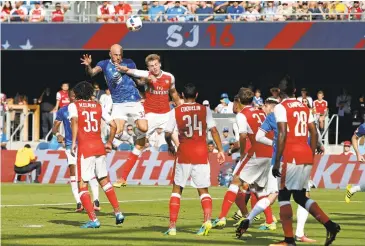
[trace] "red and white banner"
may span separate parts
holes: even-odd
[[[334,189],[339,188],[344,188],[348,183],[357,184],[361,181],[365,183],[365,164],[361,164],[356,161],[356,156],[330,155],[316,156],[311,176],[313,181],[318,187]],[[165,152],[144,152],[131,172],[128,178],[128,184],[151,185],[169,185],[171,182],[172,169],[174,164],[174,159]],[[65,153],[62,151],[40,150],[35,152],[38,161],[42,161],[42,174],[39,180],[43,183],[67,183],[69,180],[68,166]],[[115,181],[121,174],[123,166],[128,156],[129,152],[115,151],[107,155],[107,161],[110,180]],[[14,167],[16,151],[10,150],[8,151],[1,151],[1,182],[13,182],[14,178]],[[218,185],[217,179],[221,166],[217,163],[215,154],[211,154],[209,157],[211,168],[211,181],[212,185]],[[226,162],[233,163],[232,159],[228,156]],[[223,168],[227,168],[226,164]]]

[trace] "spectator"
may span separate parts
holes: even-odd
[[[29,22],[43,22],[45,18],[45,12],[41,5],[39,1],[38,1],[36,2],[35,3],[35,7],[30,11],[29,16]]]
[[[183,0],[182,5],[186,7],[189,13],[195,13],[197,8],[198,8],[198,2],[196,1],[184,1]]]
[[[108,87],[105,91],[105,94],[101,95],[101,96],[99,100],[99,102],[102,106],[102,107],[106,109],[109,114],[111,113],[113,102],[111,96],[111,94],[109,89]]]
[[[218,151],[215,147],[214,143],[212,142],[208,142],[208,147],[207,145],[208,149],[208,153],[218,153]]]
[[[12,5],[10,1],[5,1],[1,7],[0,18],[0,22],[5,22],[9,20],[10,14],[12,9]]]
[[[349,155],[353,155],[354,154],[351,150],[351,146],[352,146],[350,141],[344,141],[343,144],[344,148],[343,149],[343,153],[342,151],[341,155],[347,155],[345,156]]]
[[[55,12],[54,10],[51,14],[51,18],[52,22],[63,22],[64,20],[64,15],[67,10],[68,9],[62,9],[61,5],[62,4],[58,2],[58,3],[55,4]]]
[[[46,88],[43,92],[38,100],[39,105],[40,103],[41,117],[41,122],[42,136],[44,140],[45,139],[48,133],[51,129],[53,125],[53,114],[52,112],[54,108],[53,100],[54,101],[53,97],[51,97],[50,88]]]
[[[228,127],[224,127],[223,130],[221,139],[222,145],[228,145],[229,143],[229,129]]]
[[[275,87],[274,87],[270,89],[271,97],[275,98],[276,99],[280,100],[280,89]]]
[[[234,138],[230,138],[229,140],[229,144],[228,155],[232,155],[230,154],[234,153],[236,143],[236,139]]]
[[[148,141],[150,145],[150,151],[158,151],[161,145],[166,144],[164,131],[163,130],[162,128],[157,128],[153,134],[149,136]]]
[[[225,12],[226,13],[228,9],[227,8],[230,3],[231,2],[225,1],[214,1],[213,3],[214,11],[215,17],[214,15],[214,20],[217,21],[224,21],[226,18]],[[238,2],[237,3],[238,5]]]
[[[215,109],[216,114],[217,113],[228,114],[233,113],[233,103],[229,100],[228,95],[227,93],[222,93],[220,103]]]
[[[0,128],[5,127],[4,124],[4,117],[5,113],[8,109],[6,95],[4,93],[0,93]]]
[[[244,8],[238,4],[238,1],[233,1],[233,4],[227,8],[227,16],[226,21],[238,21],[240,17],[240,15],[244,13]]]
[[[363,12],[359,4],[359,1],[354,1],[353,4],[353,6],[349,9],[350,17],[351,20],[361,20],[362,16],[362,12]]]
[[[308,3],[303,1],[303,2],[298,4],[299,8],[297,8],[295,12],[296,12],[297,16],[297,20],[302,20],[306,21],[310,20],[310,14],[309,16],[310,11],[309,13]]]
[[[28,103],[27,97],[24,95],[17,93],[15,97],[14,98],[14,104],[19,105],[27,105]]]
[[[129,3],[125,3],[125,1],[119,1],[119,4],[115,6],[115,13],[117,16],[116,18],[117,22],[124,22],[131,16],[132,12],[132,8]]]
[[[277,7],[274,5],[274,1],[268,1],[267,4],[267,6],[263,8],[261,14],[262,12],[262,19],[266,21],[273,21],[274,19],[274,17],[277,11]]]
[[[151,21],[155,21],[155,22],[160,21],[164,20],[162,19],[165,12],[164,6],[160,5],[159,6],[159,1],[153,1],[152,5],[149,10],[149,14]]]
[[[317,96],[317,100],[314,101],[313,105],[315,113],[319,122],[319,129],[321,133],[322,134],[324,130],[324,125],[325,117],[327,113],[328,109],[328,105],[327,101],[322,98],[324,98],[324,94],[323,91],[318,91]]]
[[[339,137],[340,141],[344,141],[344,140],[349,138],[352,133],[352,128],[350,128],[352,120],[351,109],[351,103],[352,97],[348,94],[346,89],[342,89],[342,94],[337,97],[336,100],[336,107],[338,108],[339,124],[339,133],[340,131]]]
[[[257,108],[261,108],[262,107],[264,103],[263,104],[263,99],[261,97],[261,91],[258,89],[255,90],[255,95],[253,99],[253,103],[252,101],[253,106]]]
[[[275,20],[280,21],[292,20],[292,15],[293,11],[291,5],[290,8],[287,2],[283,2],[281,6],[278,7],[277,11],[277,15],[275,16]]]
[[[186,14],[187,10],[183,7],[180,5],[180,1],[175,1],[175,5],[168,9],[167,9],[165,17],[164,17],[166,21],[174,22],[179,21],[184,21],[185,19],[183,16]]]
[[[116,137],[113,141],[113,146],[114,148],[118,148],[119,145],[123,143],[124,144],[128,144],[132,146],[133,146],[136,140],[136,136],[134,133],[133,126],[130,124],[128,124],[126,128],[126,131],[123,131],[123,134],[117,139]]]
[[[8,140],[5,133],[3,132],[3,128],[1,128],[0,131],[0,136],[1,146],[1,150],[5,150],[7,149],[6,147]]]
[[[149,12],[148,4],[147,1],[143,1],[142,4],[142,9],[138,10],[137,14],[139,15],[142,21],[150,21]]]
[[[101,6],[100,4],[97,9],[97,21],[100,22],[114,22],[113,16],[115,13],[114,7],[109,5],[108,2],[109,1],[103,1]]]
[[[260,18],[260,14],[259,13],[254,7],[252,4],[248,4],[246,9],[247,11],[242,14],[240,18],[240,20],[246,21],[248,22],[252,22],[256,21]]]
[[[359,100],[357,104],[354,108],[354,118],[358,120],[356,121],[360,123],[364,123],[365,119],[365,97],[364,95],[360,95]]]
[[[347,9],[346,5],[341,1],[336,1],[335,5],[335,9],[337,14],[337,19],[339,19],[341,20],[345,19],[345,15],[344,14],[348,12]]]
[[[303,99],[307,99],[311,109],[313,106],[313,99],[309,96],[306,88],[302,88],[301,91],[301,96],[297,98],[298,101],[303,102]]]
[[[26,20],[28,13],[28,9],[21,5],[24,3],[21,1],[16,1],[15,3],[15,7],[11,10],[10,14],[11,18],[11,21],[16,22],[22,22],[26,21]]]
[[[207,6],[207,2],[205,1],[200,1],[200,6],[198,9],[197,8],[195,13],[199,16],[196,16],[196,21],[205,22],[209,21],[213,19],[213,8]]]
[[[26,144],[25,146],[17,151],[15,165],[14,169],[15,173],[20,174],[25,174],[30,172],[34,170],[36,170],[36,177],[34,181],[34,183],[39,183],[39,179],[38,179],[41,173],[41,162],[35,160],[38,158],[34,155],[34,154],[29,144]],[[19,180],[17,181],[20,181],[20,176],[18,176]]]
[[[53,111],[53,112],[57,112],[58,109],[63,107],[69,104],[70,103],[69,94],[69,83],[65,82],[63,82],[61,86],[61,90],[57,92],[56,97],[56,105]]]
[[[208,100],[204,100],[202,104],[206,107],[211,111],[210,104]]]
[[[102,95],[105,94],[105,91],[100,89],[100,87],[98,83],[96,82],[93,83],[94,91],[94,96],[95,96],[97,101],[99,101]]]
[[[316,8],[310,9],[308,10],[311,12],[315,14],[319,14],[321,15],[312,16],[312,19],[315,20],[324,20],[328,19],[329,8],[328,10],[327,5],[327,1],[325,4],[321,1],[319,1]]]
[[[329,8],[327,9],[329,9],[328,14],[329,12],[329,19],[332,20],[336,20],[337,18],[336,3],[333,1],[328,3]]]

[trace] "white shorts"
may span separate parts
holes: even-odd
[[[106,159],[105,155],[101,155],[103,156],[91,156],[87,158],[83,158],[83,156],[81,156],[78,160],[77,166],[78,180],[82,179],[84,181],[88,181],[95,177],[98,179],[105,177],[107,177],[108,174],[106,164]]]
[[[68,165],[76,165],[77,161],[76,153],[75,156],[72,156],[71,153],[71,149],[66,149],[65,151],[67,158]]]
[[[246,158],[242,161],[245,161],[245,159],[248,159],[247,163],[243,166],[242,170],[240,173],[240,179],[249,184],[249,185],[253,185],[255,184],[259,187],[264,188],[267,182],[268,178],[268,174],[270,170],[271,162],[271,158],[258,158],[246,156]]]
[[[246,156],[241,160],[243,161],[240,161],[236,164],[235,169],[234,169],[232,174],[233,176],[235,175],[239,175],[244,165],[244,163],[247,163],[248,159],[246,161],[247,153]]]
[[[143,106],[140,102],[128,102],[124,103],[114,103],[112,107],[112,113],[111,115],[113,119],[119,119],[127,121],[129,119],[127,118],[132,118],[134,122],[135,121],[138,120],[145,119],[145,114]]]
[[[145,116],[148,122],[148,130],[146,134],[148,136],[152,135],[154,131],[158,128],[162,128],[164,130],[166,126],[169,119],[169,112],[168,112],[164,114],[148,113]]]
[[[306,164],[297,165],[292,163],[281,163],[280,171],[281,173],[281,178],[277,178],[279,190],[283,190],[285,186],[288,190],[300,190],[304,189],[307,190],[309,185],[310,175],[312,169],[312,165]]]
[[[189,178],[191,177],[191,186],[195,188],[205,188],[210,187],[211,184],[210,179],[210,164],[182,164],[176,163],[174,181],[175,184],[184,188]]]
[[[272,165],[269,170],[267,182],[264,188],[258,187],[259,186],[254,187],[250,187],[250,188],[254,188],[257,195],[259,197],[267,196],[271,194],[278,193],[278,185],[277,178],[275,178],[272,174]]]

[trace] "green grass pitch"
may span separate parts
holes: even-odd
[[[98,214],[102,227],[98,229],[80,229],[79,226],[88,219],[86,213],[74,213],[75,206],[69,185],[6,184],[2,184],[1,223],[1,245],[8,245],[134,245],[266,245],[284,238],[280,222],[276,231],[262,232],[256,229],[263,220],[254,223],[242,240],[235,239],[234,234],[233,221],[229,221],[226,228],[219,230],[212,229],[207,237],[200,237],[195,235],[202,222],[202,211],[196,190],[188,187],[184,191],[177,227],[177,236],[164,236],[163,232],[167,229],[169,216],[168,211],[168,203],[171,187],[158,187],[130,186],[116,190],[121,208],[127,218],[122,226],[116,226],[111,207],[100,188],[100,198],[102,210]],[[329,215],[332,219],[341,225],[342,229],[333,245],[344,246],[365,245],[365,193],[357,193],[350,204],[344,203],[344,190],[331,190],[313,189],[311,195]],[[325,229],[310,216],[306,225],[306,234],[313,238],[318,240],[318,244],[310,245],[323,245],[325,238]],[[219,214],[222,201],[226,188],[215,187],[210,189],[213,200],[213,219]],[[274,204],[273,209],[275,215],[278,219],[278,205]],[[296,205],[293,205],[294,215],[294,227],[296,216]],[[232,214],[236,209],[235,204],[229,213]]]

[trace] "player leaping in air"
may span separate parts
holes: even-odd
[[[140,101],[141,97],[137,88],[134,80],[127,74],[117,70],[118,67],[122,66],[131,69],[136,69],[136,65],[131,59],[123,58],[123,49],[118,43],[111,46],[109,54],[110,59],[100,61],[94,68],[91,67],[92,59],[90,55],[84,55],[81,59],[83,65],[85,65],[87,74],[92,77],[101,72],[103,72],[113,100],[112,117],[117,123],[117,130],[116,137],[123,133],[125,123],[130,116],[136,124],[137,129],[135,131],[137,139],[134,149],[131,151],[127,160],[124,164],[124,169],[132,169],[145,145],[145,134],[147,131],[147,121],[145,117],[145,112],[143,106]],[[125,186],[125,183],[120,184]]]
[[[80,200],[90,219],[90,221],[80,227],[83,228],[100,228],[100,223],[96,216],[88,190],[88,181],[95,176],[103,190],[114,210],[117,225],[124,222],[124,217],[119,208],[119,204],[114,189],[109,181],[106,165],[106,150],[111,152],[112,142],[115,136],[116,128],[116,124],[107,111],[98,103],[91,100],[93,93],[93,86],[89,83],[85,81],[77,84],[73,89],[76,99],[76,101],[68,106],[69,116],[71,118],[72,142],[71,152],[74,156],[77,150],[77,170],[79,190]],[[102,118],[106,123],[110,125],[110,133],[109,138],[104,147],[102,140],[100,127]],[[78,144],[76,146],[76,140]]]
[[[191,185],[197,189],[200,197],[204,215],[203,224],[196,235],[207,235],[212,226],[211,220],[212,206],[212,199],[208,192],[208,188],[210,185],[210,165],[208,161],[208,153],[206,141],[207,130],[211,131],[213,139],[217,146],[218,150],[217,159],[221,165],[225,160],[221,141],[212,116],[211,111],[204,106],[195,102],[198,95],[196,88],[193,84],[187,84],[184,88],[183,96],[185,100],[183,104],[171,110],[169,120],[165,129],[165,138],[168,145],[168,149],[171,154],[175,155],[175,148],[172,143],[172,133],[176,127],[179,133],[179,140],[180,144],[176,154],[176,166],[174,172],[174,179],[172,192],[169,203],[170,213],[170,225],[165,235],[176,235],[176,224],[180,207],[180,199],[184,187],[191,176]]]
[[[364,123],[360,125],[355,132],[352,138],[352,144],[356,154],[358,162],[365,162],[365,158],[360,153],[359,149],[358,145],[359,146],[358,142],[361,137],[365,136],[365,123]],[[348,204],[349,203],[351,198],[355,193],[360,191],[365,192],[365,181],[361,181],[364,182],[359,185],[353,186],[351,184],[347,185],[345,200]]]
[[[279,191],[278,197],[280,209],[280,217],[284,233],[285,239],[279,243],[269,244],[272,246],[296,245],[293,233],[292,220],[293,214],[290,199],[292,195],[296,203],[304,208],[319,222],[324,225],[327,231],[325,246],[331,245],[335,239],[340,230],[340,226],[329,219],[315,201],[305,196],[312,168],[314,155],[317,147],[317,131],[314,122],[314,118],[309,109],[295,98],[295,87],[293,82],[289,77],[280,82],[279,88],[281,92],[286,95],[284,100],[274,108],[274,112],[277,124],[278,134],[276,146],[275,163],[272,170],[272,174],[278,179]],[[308,131],[311,135],[310,146],[308,144]]]
[[[69,165],[71,189],[77,204],[76,212],[81,212],[83,209],[79,195],[77,182],[76,175],[76,156],[72,156],[71,154],[72,136],[70,120],[68,110],[68,105],[61,108],[57,111],[56,118],[53,125],[52,132],[57,138],[59,142],[65,142],[67,161]],[[94,209],[100,211],[99,194],[99,184],[94,176],[89,182],[93,195],[94,205]],[[69,93],[70,102],[73,103],[75,100],[75,95],[72,89]],[[65,136],[62,136],[58,131],[62,122],[65,130]]]
[[[145,61],[148,69],[148,71],[142,70],[132,69],[125,66],[117,66],[118,71],[120,71],[134,77],[143,78],[142,83],[145,83],[145,101],[143,105],[146,115],[145,115],[148,122],[147,138],[152,135],[157,128],[165,128],[169,118],[170,107],[169,102],[169,94],[177,106],[180,105],[180,98],[175,87],[175,79],[172,74],[161,70],[161,64],[160,57],[156,54],[151,54],[146,57]],[[123,172],[121,178],[113,185],[116,187],[120,187],[125,183],[128,176],[133,167],[133,163],[130,162],[131,165],[123,165]],[[178,145],[177,135],[175,134],[173,138],[175,145]]]

